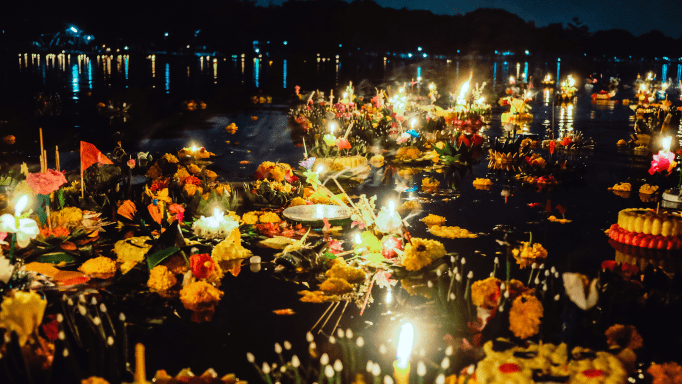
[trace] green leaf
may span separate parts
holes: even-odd
[[[74,257],[66,253],[62,252],[58,252],[56,253],[52,253],[44,254],[40,256],[36,259],[37,262],[54,264],[58,264],[63,262],[67,263],[71,263],[75,261]]]
[[[328,259],[331,260],[332,260],[336,258],[337,258],[337,256],[330,252],[325,252],[323,256]]]
[[[147,256],[146,259],[150,271],[152,269],[167,258],[174,254],[180,250],[178,247],[170,247]]]
[[[365,258],[366,261],[372,262],[379,263],[383,262],[385,260],[383,256],[379,253],[372,253],[363,258]]]

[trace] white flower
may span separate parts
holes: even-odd
[[[30,241],[38,236],[40,230],[37,224],[34,220],[27,218],[17,218],[13,215],[9,214],[0,216],[0,232],[16,233],[16,241],[19,248],[23,248],[29,245]]]
[[[590,309],[596,305],[598,300],[597,279],[594,279],[589,285],[588,293],[586,298],[586,288],[580,275],[576,273],[564,273],[562,276],[566,292],[570,300],[576,304],[580,308],[584,310]]]
[[[4,257],[0,256],[0,281],[5,282],[3,283],[8,283],[14,271],[14,266],[10,264],[10,260]]]

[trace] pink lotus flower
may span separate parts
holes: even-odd
[[[667,171],[669,174],[676,165],[675,159],[675,155],[673,152],[661,150],[658,154],[653,156],[653,159],[651,163],[651,167],[648,172],[652,175],[657,172],[659,173]]]
[[[26,180],[34,193],[38,194],[47,195],[59,189],[59,187],[67,182],[67,181],[63,173],[53,170],[48,169],[45,173],[28,173]]]
[[[179,204],[171,204],[168,209],[171,214],[173,214],[175,219],[180,223],[182,223],[184,216],[185,210],[183,206]]]
[[[351,146],[348,140],[344,138],[340,138],[336,140],[336,143],[335,143],[339,150],[344,149],[351,149]]]
[[[133,159],[129,159],[127,163],[128,167],[132,169],[135,168],[136,164],[136,161]]]

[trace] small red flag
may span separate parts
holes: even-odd
[[[96,163],[113,164],[113,162],[107,158],[103,153],[96,148],[93,144],[81,141],[80,144],[81,171],[81,175],[87,168]]]

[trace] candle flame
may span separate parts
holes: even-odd
[[[551,81],[551,75],[548,73],[545,78],[544,81],[548,82]]]
[[[319,167],[318,167],[316,172],[319,174],[323,172],[324,168],[321,164]]]
[[[330,131],[333,136],[336,126],[334,123],[331,123],[330,126]]]
[[[355,236],[354,240],[356,244],[360,245],[362,243],[362,239],[360,233],[357,233]]]
[[[575,81],[572,76],[573,75],[569,75],[568,78],[568,84],[571,88],[572,87],[575,85]]]
[[[466,93],[468,92],[470,85],[470,81],[466,81],[462,86],[458,97],[456,101],[457,104],[462,105],[466,104],[465,101]]]
[[[509,79],[510,84],[514,84],[515,82],[515,80],[513,76],[510,76]]]
[[[15,206],[15,216],[19,216],[24,209],[25,209],[28,204],[28,196],[24,195],[17,202]]]
[[[663,138],[662,139],[662,146],[664,151],[669,151],[670,149],[672,137],[665,137]]]
[[[392,215],[394,213],[395,209],[395,202],[391,200],[388,204],[389,211]]]
[[[401,328],[397,351],[397,365],[402,368],[406,368],[409,360],[413,345],[414,333],[414,329],[412,323],[405,323]]]

